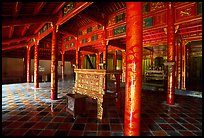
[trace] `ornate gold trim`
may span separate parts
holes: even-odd
[[[179,28],[179,25],[176,25],[175,28],[175,33],[177,33]]]
[[[166,27],[162,29],[164,30],[164,31],[167,36],[167,28]]]

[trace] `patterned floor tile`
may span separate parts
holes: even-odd
[[[87,103],[87,111],[81,115],[78,115],[75,120],[66,110],[66,99],[62,97],[73,89],[71,89],[74,85],[74,80],[69,80],[59,84],[59,100],[51,103],[50,96],[50,82],[44,83],[40,83],[40,89],[34,89],[34,83],[22,83],[18,84],[2,85],[2,135],[5,136],[123,136],[124,115],[118,113],[114,100],[114,95],[110,94],[105,96],[104,111],[104,115],[102,120],[97,120],[97,105],[95,100],[88,98]],[[161,92],[144,91],[142,92],[141,129],[140,136],[202,136],[202,99],[188,96],[175,95],[175,100],[178,106],[170,106],[163,104],[166,99],[166,94]],[[120,92],[125,93],[125,87],[122,87]],[[108,83],[109,87],[113,88],[113,83]]]

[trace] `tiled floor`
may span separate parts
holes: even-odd
[[[73,84],[73,80],[70,80],[63,83],[61,82],[58,84],[59,100],[53,101],[50,100],[50,83],[40,83],[40,89],[33,89],[33,83],[28,84],[24,83],[6,85],[2,85],[2,135],[5,136],[123,136],[123,117],[117,112],[114,101],[114,96],[110,92],[107,98],[108,103],[105,105],[103,119],[100,123],[96,118],[96,101],[89,98],[86,100],[87,108],[85,113],[76,117],[75,120],[65,109],[66,101],[64,95],[72,90]],[[175,95],[175,106],[170,106],[165,104],[166,96],[165,92],[151,91],[143,90],[142,94],[141,121],[141,136],[202,136],[202,98],[198,98],[187,96]],[[120,89],[124,94],[124,87]]]

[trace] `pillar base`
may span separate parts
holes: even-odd
[[[180,105],[177,103],[172,104],[174,105],[169,104],[165,101],[161,104],[167,105],[171,107],[178,107]]]
[[[40,88],[30,87],[32,88],[30,89],[42,89]]]

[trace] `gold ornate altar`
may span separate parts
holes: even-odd
[[[105,93],[104,89],[105,75],[108,74],[120,74],[123,72],[121,71],[115,70],[109,71],[102,69],[74,69],[75,75],[75,83],[73,91],[74,93],[78,93],[84,95],[86,95],[94,99],[97,99],[97,118],[101,120],[103,115],[103,106],[102,108],[103,100],[103,96]]]

